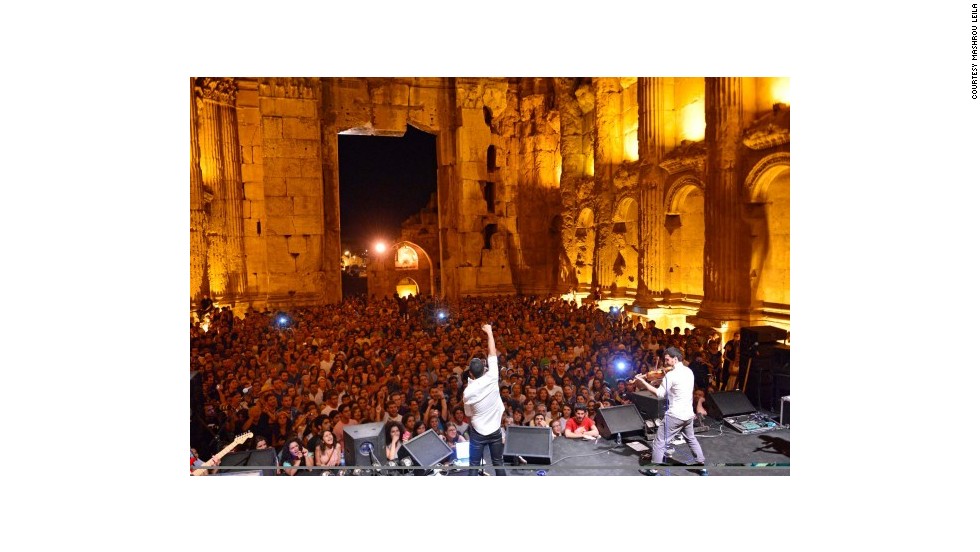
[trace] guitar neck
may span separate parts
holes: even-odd
[[[246,434],[241,435],[223,449],[214,455],[208,462],[219,460],[225,455],[233,450],[237,446],[252,436],[251,432],[247,432]],[[213,467],[213,463],[206,467],[194,470],[193,475],[199,476],[206,474],[209,468]]]

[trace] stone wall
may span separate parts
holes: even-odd
[[[779,103],[785,79],[753,78],[588,77],[580,78],[302,78],[196,79],[192,80],[191,209],[191,300],[212,294],[225,302],[255,305],[306,304],[340,301],[340,269],[338,133],[401,137],[409,125],[436,135],[438,191],[432,205],[403,227],[403,238],[420,246],[432,260],[434,294],[443,297],[521,292],[535,294],[600,292],[604,299],[635,305],[634,313],[655,317],[683,312],[692,323],[731,327],[763,321],[788,324],[789,248],[788,106]],[[234,93],[222,102],[200,98],[217,83]],[[395,280],[375,271],[372,290],[379,294]]]

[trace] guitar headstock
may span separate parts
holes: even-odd
[[[251,431],[247,431],[247,432],[242,434],[238,436],[234,439],[235,444],[238,445],[243,444],[247,440],[253,437],[253,433]]]

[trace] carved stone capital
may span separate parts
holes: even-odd
[[[790,123],[789,106],[779,103],[773,106],[773,111],[761,117],[743,132],[743,144],[753,150],[762,150],[789,143],[790,139]]]
[[[195,79],[195,91],[198,99],[211,101],[222,104],[233,106],[235,105],[238,87],[234,79],[225,77],[221,78],[209,77],[203,77]]]
[[[700,174],[703,172],[707,156],[707,152],[704,141],[692,142],[685,140],[677,147],[669,152],[659,166],[665,170],[670,174],[676,174],[686,170],[693,170]]]

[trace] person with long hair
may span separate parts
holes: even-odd
[[[313,464],[312,459],[312,454],[309,453],[299,440],[295,438],[291,438],[287,442],[282,452],[282,464],[283,468],[282,472],[286,475],[293,476],[300,474],[306,474],[308,470],[301,470],[300,466],[309,466]]]
[[[343,446],[338,441],[330,429],[323,431],[320,443],[316,446],[314,458],[315,465],[329,467],[340,465],[343,454]],[[335,475],[338,473],[331,470],[320,470],[319,475]]]
[[[408,431],[402,423],[394,420],[390,420],[384,424],[385,446],[385,458],[389,461],[395,461],[399,460],[402,450],[402,446],[408,435]]]

